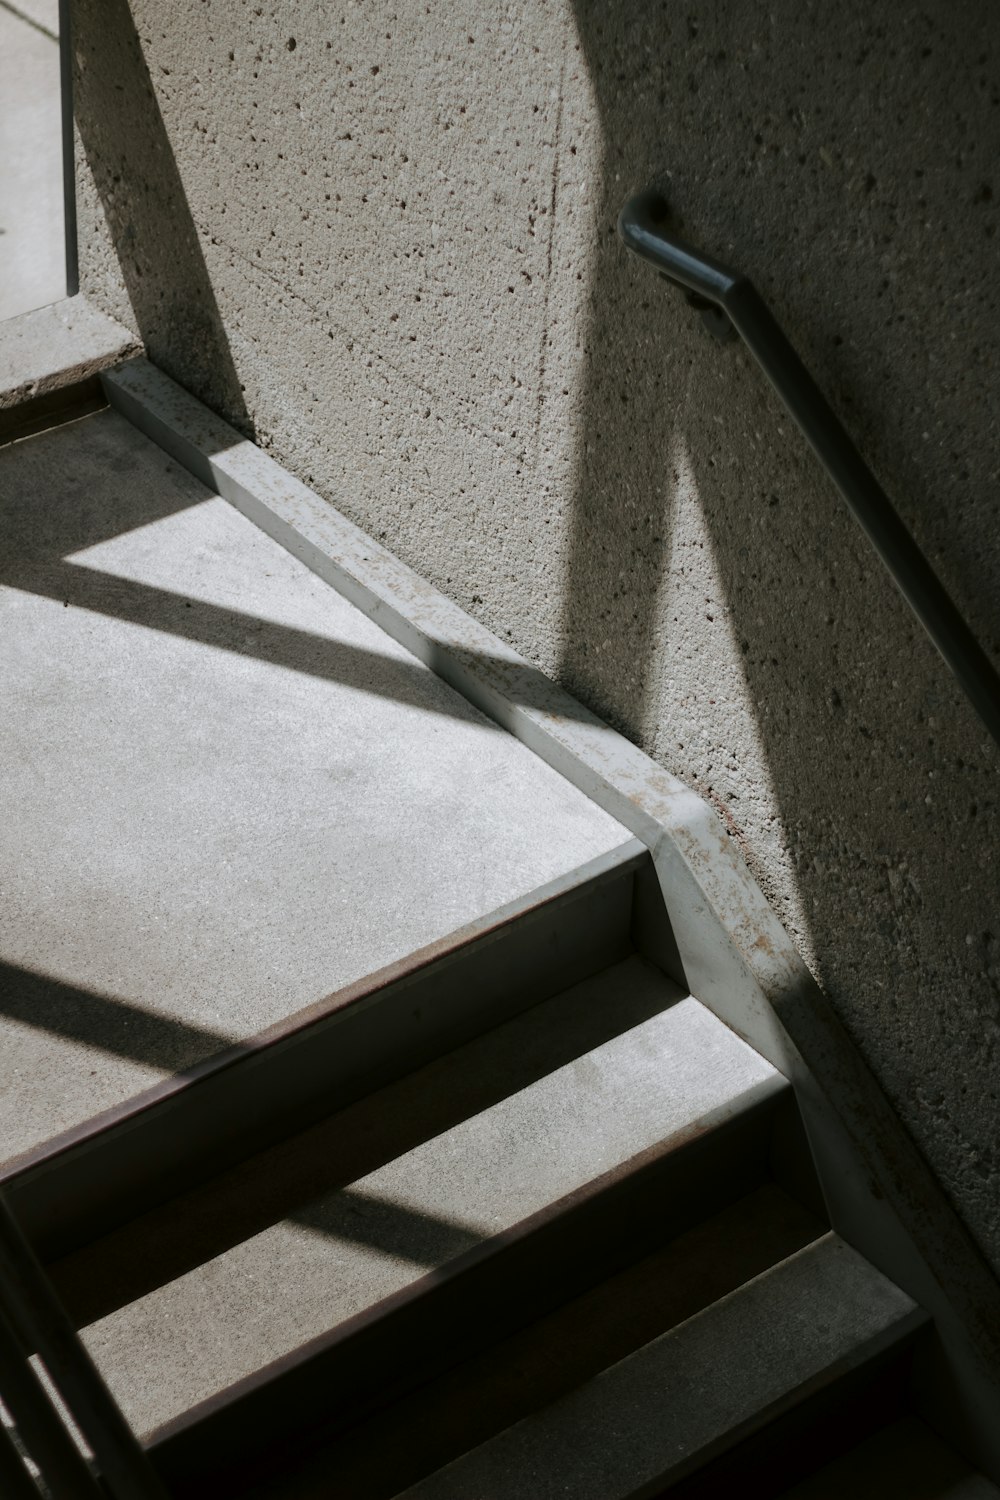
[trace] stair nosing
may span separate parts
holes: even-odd
[[[706,1308],[606,1369],[572,1393],[514,1424],[399,1492],[394,1500],[432,1500],[440,1493],[442,1500],[452,1500],[459,1492],[448,1484],[464,1468],[471,1469],[475,1459],[502,1444],[511,1445],[512,1435],[556,1421],[560,1414],[596,1396],[600,1383],[611,1381],[629,1366],[638,1371],[658,1347],[677,1353],[676,1343],[697,1325],[724,1315],[770,1279],[819,1254],[847,1252],[872,1285],[881,1284],[901,1299],[898,1311],[885,1310],[875,1325],[831,1355],[812,1374],[788,1382],[778,1394],[755,1403],[746,1415],[712,1435],[708,1435],[645,1480],[634,1474],[618,1492],[601,1491],[601,1500],[637,1500],[678,1482],[809,1397],[813,1393],[911,1340],[929,1321],[926,1313],[831,1230],[810,1244],[784,1258]],[[606,1386],[600,1393],[603,1411],[613,1413],[613,1396]],[[572,1490],[586,1500],[597,1499],[597,1490]],[[494,1497],[500,1500],[507,1494],[523,1493],[504,1487]],[[567,1420],[580,1426],[586,1415],[578,1413]]]
[[[354,1339],[398,1314],[434,1300],[464,1278],[475,1278],[509,1252],[523,1246],[575,1210],[600,1203],[619,1182],[639,1174],[645,1168],[666,1170],[680,1163],[685,1151],[708,1141],[722,1141],[726,1131],[740,1131],[759,1110],[763,1119],[792,1088],[775,1070],[677,1128],[661,1141],[622,1161],[435,1268],[197,1403],[145,1434],[144,1442],[151,1451],[166,1448],[171,1442],[189,1437],[202,1423],[238,1411],[242,1402],[261,1396],[283,1378],[304,1373],[313,1361],[337,1356],[337,1350],[349,1350]],[[750,1188],[741,1180],[729,1196],[734,1199]]]

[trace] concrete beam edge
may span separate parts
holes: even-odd
[[[626,827],[650,849],[691,992],[793,1082],[799,1093],[835,1228],[933,1314],[974,1430],[967,1436],[977,1462],[1000,1481],[1000,1441],[992,1431],[1000,1357],[1000,1287],[711,808],[704,800],[537,671],[521,656],[145,359],[137,358],[101,374],[110,404],[198,478],[231,503],[479,708],[504,727]]]

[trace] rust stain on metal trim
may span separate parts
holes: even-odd
[[[597,875],[586,874],[586,865],[572,884],[550,892],[539,900],[531,893],[519,903],[487,915],[314,1002],[246,1040],[223,1048],[175,1075],[0,1165],[0,1187],[8,1187],[107,1133],[156,1110],[191,1089],[207,1083],[226,1071],[261,1055],[392,990],[401,989],[440,964],[441,968],[480,951],[518,926],[559,905],[579,899],[600,885],[617,878],[649,857],[645,851],[630,853]]]
[[[251,1393],[268,1387],[277,1377],[302,1367],[317,1356],[350,1343],[359,1333],[405,1307],[423,1301],[445,1285],[471,1274],[586,1206],[596,1204],[620,1186],[657,1172],[700,1141],[717,1136],[722,1144],[727,1129],[743,1127],[750,1115],[766,1121],[790,1085],[772,1080],[686,1126],[495,1235],[489,1237],[411,1283],[203,1401],[146,1436],[146,1446],[151,1449],[198,1427],[203,1421],[232,1406]]]

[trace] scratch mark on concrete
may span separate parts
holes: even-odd
[[[384,374],[392,376],[436,406],[446,405],[454,425],[467,436],[482,442],[512,458],[519,458],[518,449],[511,443],[498,440],[496,434],[470,420],[468,416],[456,407],[454,395],[448,389],[438,389],[417,380],[411,371],[397,364],[364,334],[350,328],[332,316],[329,306],[312,300],[265,264],[233,244],[203,222],[197,222],[196,226],[203,239],[230,252],[234,258],[246,264],[258,275],[269,280],[290,299],[299,303],[311,313],[310,323],[332,330],[347,344],[356,346],[360,352],[376,361]]]

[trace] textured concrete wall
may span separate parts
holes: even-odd
[[[650,269],[627,261],[612,227],[624,194],[658,177],[688,234],[756,279],[989,649],[1000,657],[995,229],[1000,212],[1000,9],[984,4],[778,1],[674,6],[642,0],[441,0],[397,6],[225,0],[78,0],[83,290],[143,334],[153,358],[714,802],[970,1229],[1000,1268],[998,757],[742,349],[718,347]]]

